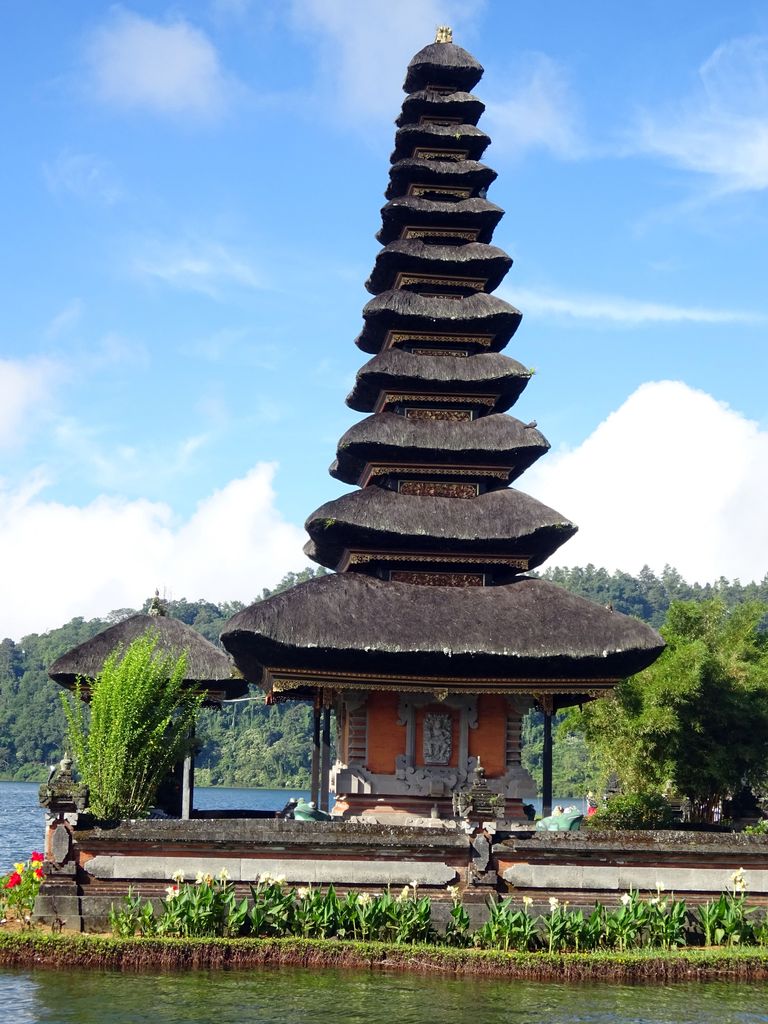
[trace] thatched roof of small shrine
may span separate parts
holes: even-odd
[[[485,104],[469,92],[458,91],[448,94],[426,90],[420,90],[406,96],[402,106],[402,110],[395,123],[399,126],[417,123],[421,117],[431,117],[460,118],[462,124],[476,125],[485,110]]]
[[[408,196],[403,196],[389,201],[382,209],[382,227],[376,237],[384,245],[399,238],[404,227],[409,226],[432,227],[448,227],[452,229],[475,229],[479,231],[476,241],[489,242],[496,226],[504,214],[504,210],[483,198],[472,198],[451,202],[441,202]]]
[[[498,399],[492,411],[501,413],[512,406],[530,379],[531,371],[518,362],[502,354],[486,353],[464,358],[418,355],[393,347],[380,353],[367,362],[358,372],[354,387],[346,400],[349,407],[362,412],[372,412],[381,391],[390,389],[447,394],[465,393],[498,395]]]
[[[411,93],[425,88],[429,85],[446,86],[451,85],[458,89],[469,91],[480,81],[484,71],[483,67],[472,55],[462,48],[452,43],[441,43],[435,42],[423,48],[413,57],[409,63],[403,88],[406,93]]]
[[[363,310],[365,325],[355,343],[365,351],[372,353],[380,352],[389,330],[486,334],[493,335],[492,350],[497,351],[506,345],[515,332],[522,318],[522,313],[510,304],[494,295],[480,293],[458,298],[446,295],[430,296],[404,289],[384,291],[367,302]]]
[[[48,675],[58,683],[70,689],[74,688],[77,679],[92,680],[99,674],[107,657],[116,651],[127,648],[134,640],[151,630],[157,634],[157,653],[177,659],[182,653],[186,653],[186,666],[185,681],[192,686],[223,691],[228,698],[243,696],[247,691],[247,686],[239,676],[227,653],[208,641],[193,628],[180,620],[162,615],[152,615],[140,613],[129,617],[111,626],[59,657],[48,669]]]
[[[560,514],[520,491],[513,489],[490,491],[473,498],[411,496],[372,485],[327,502],[310,515],[304,527],[314,542],[312,557],[329,568],[336,568],[345,549],[370,549],[408,552],[412,551],[531,556],[530,569],[539,565],[576,532],[576,526]]]
[[[384,412],[367,417],[348,430],[340,439],[336,461],[330,469],[331,475],[346,483],[356,484],[367,462],[405,462],[514,467],[510,479],[520,474],[549,449],[549,444],[539,431],[505,414],[492,414],[472,421],[454,422],[414,419],[392,413]]]
[[[390,181],[384,196],[389,199],[404,195],[411,184],[456,187],[472,190],[477,193],[488,188],[497,177],[496,171],[479,162],[471,160],[445,161],[406,158],[392,165],[390,171]]]
[[[510,256],[499,247],[482,243],[468,243],[464,245],[431,245],[416,239],[404,239],[390,243],[378,252],[374,268],[365,286],[373,295],[392,289],[398,272],[406,272],[487,278],[486,291],[491,292],[500,284],[513,262]]]
[[[567,690],[567,680],[611,680],[635,673],[652,662],[664,646],[660,636],[646,624],[572,594],[547,581],[523,577],[502,586],[476,588],[433,587],[382,581],[353,572],[317,578],[250,606],[230,619],[221,638],[247,679],[260,682],[264,667],[358,674],[399,674],[412,677],[422,675],[468,693],[474,688],[493,689],[490,679],[553,680]]]
[[[420,125],[404,125],[395,134],[395,147],[390,159],[393,163],[404,158],[411,157],[416,147],[466,151],[468,159],[479,160],[490,142],[490,137],[480,129],[473,125],[441,125],[424,124]]]

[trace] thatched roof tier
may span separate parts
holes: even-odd
[[[405,195],[410,190],[410,194],[419,196],[417,189],[453,189],[457,192],[470,191],[467,197],[455,196],[453,198],[470,198],[472,193],[476,195],[489,187],[497,176],[496,171],[479,162],[471,160],[454,161],[406,158],[393,164],[390,170],[390,181],[384,196],[389,199]]]
[[[490,491],[473,498],[415,496],[370,486],[325,503],[308,518],[305,527],[315,544],[313,558],[329,568],[337,568],[345,549],[370,549],[394,551],[517,555],[530,557],[529,569],[539,565],[576,532],[576,526],[560,514],[520,491],[513,489]]]
[[[382,209],[382,227],[376,236],[383,246],[405,235],[419,236],[413,232],[425,228],[446,230],[453,234],[445,240],[453,242],[470,241],[490,242],[495,228],[505,212],[501,208],[483,198],[472,198],[455,201],[442,202],[406,196],[389,201]]]
[[[497,351],[505,347],[515,332],[522,318],[520,311],[505,301],[493,295],[478,293],[463,297],[443,295],[429,296],[404,289],[384,291],[369,301],[363,309],[365,325],[355,343],[364,351],[374,354],[382,349],[390,331],[430,332],[436,330],[458,334],[471,333],[492,336],[491,349]]]
[[[476,125],[485,110],[485,104],[471,93],[460,91],[448,93],[426,89],[409,94],[403,102],[402,110],[395,123],[399,126],[418,123],[423,118],[445,118],[461,124]]]
[[[458,90],[470,91],[480,80],[484,70],[482,65],[464,49],[452,43],[435,42],[423,48],[413,57],[409,63],[403,88],[406,93],[412,93],[432,85],[444,87],[451,86]]]
[[[211,643],[193,628],[180,620],[162,615],[136,614],[113,625],[58,658],[48,669],[49,676],[63,686],[73,690],[78,677],[87,682],[93,680],[100,672],[107,657],[120,649],[124,649],[150,629],[157,634],[157,653],[175,658],[186,652],[186,666],[185,681],[192,687],[209,690],[212,699],[230,699],[247,694],[247,684],[238,675],[234,665],[226,653]]]
[[[415,151],[423,149],[428,152],[457,152],[467,159],[476,160],[480,159],[491,140],[487,134],[473,125],[443,125],[424,124],[420,125],[405,125],[396,132],[394,150],[390,158],[391,162],[414,156]]]
[[[492,691],[497,683],[537,693],[536,682],[541,680],[541,688],[559,693],[615,681],[647,667],[664,647],[660,636],[646,624],[572,594],[547,581],[523,577],[502,586],[477,588],[434,587],[382,581],[355,572],[318,577],[253,605],[233,616],[221,637],[247,680],[267,682],[264,669],[277,682],[281,668],[293,674],[323,672],[341,681],[347,672],[361,688],[373,673],[388,677],[384,681],[389,689],[454,689],[463,692]]]
[[[421,274],[462,276],[485,279],[486,283],[483,290],[490,292],[496,289],[512,265],[512,259],[499,247],[477,242],[464,245],[430,245],[415,239],[394,241],[379,251],[374,268],[365,286],[374,295],[394,288],[398,274],[411,272]]]
[[[437,394],[485,393],[497,396],[492,411],[503,412],[512,406],[522,392],[531,376],[530,370],[511,358],[497,353],[480,354],[465,358],[419,355],[393,348],[372,357],[358,372],[354,387],[346,401],[348,406],[360,412],[373,412],[382,392],[392,389],[402,392],[423,390]]]
[[[478,465],[490,467],[511,467],[510,480],[518,476],[549,449],[549,444],[539,431],[506,414],[493,414],[474,420],[454,422],[439,420],[413,419],[393,413],[384,412],[367,417],[350,428],[340,439],[336,460],[330,470],[332,476],[346,483],[357,484],[367,463],[406,463]]]

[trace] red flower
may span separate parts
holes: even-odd
[[[9,877],[7,882],[5,884],[4,888],[9,889],[14,887],[20,884],[22,880],[21,876],[18,872],[14,871]]]
[[[38,851],[33,851],[29,860],[33,863],[42,863],[44,860],[44,855]]]
[[[34,877],[39,880],[43,880],[44,874],[42,868],[36,868],[38,869],[34,869]]]

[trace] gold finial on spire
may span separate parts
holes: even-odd
[[[445,25],[437,26],[435,41],[437,43],[453,43],[453,32],[451,27]]]

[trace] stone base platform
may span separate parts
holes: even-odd
[[[46,876],[35,909],[36,921],[91,931],[107,930],[110,906],[119,902],[130,886],[141,897],[161,901],[174,873],[182,870],[187,881],[194,881],[198,872],[215,876],[224,868],[241,896],[248,895],[249,885],[263,875],[281,876],[291,885],[335,886],[342,892],[353,888],[373,892],[415,884],[422,894],[431,894],[438,926],[450,909],[449,886],[459,886],[475,927],[483,921],[489,895],[529,895],[543,913],[550,895],[589,908],[597,899],[611,906],[629,888],[650,892],[658,885],[691,903],[704,901],[730,887],[733,873],[743,868],[751,902],[768,905],[768,837],[738,835],[683,832],[540,833],[508,826],[496,831],[489,822],[474,828],[451,821],[427,820],[418,825],[356,821],[304,822],[279,819],[208,818],[185,821],[174,819],[123,822],[114,827],[70,828],[68,849],[61,842],[45,863]]]

